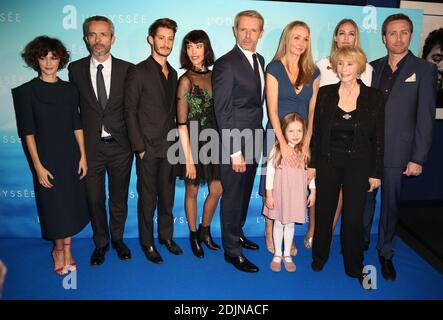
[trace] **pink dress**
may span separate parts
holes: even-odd
[[[275,168],[275,174],[273,184],[273,195],[275,204],[274,209],[270,209],[265,206],[263,212],[264,215],[271,219],[275,219],[279,221],[283,224],[292,223],[305,223],[307,214],[307,197],[308,193],[307,186],[307,171],[304,166],[296,167],[291,167],[282,163],[279,167]]]

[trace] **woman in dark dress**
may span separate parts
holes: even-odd
[[[187,69],[179,80],[177,96],[177,109],[178,131],[186,162],[181,167],[180,177],[186,181],[185,200],[185,207],[190,233],[191,248],[194,254],[201,259],[205,254],[199,243],[204,242],[210,250],[219,250],[219,246],[213,242],[210,232],[210,225],[222,191],[220,179],[219,165],[212,163],[209,156],[199,155],[201,147],[206,143],[198,140],[200,132],[205,129],[211,129],[216,130],[216,124],[213,106],[211,72],[208,68],[214,63],[214,54],[207,34],[201,30],[193,30],[186,35],[183,40],[180,59],[182,68]],[[200,184],[208,183],[209,193],[204,203],[202,223],[197,231],[196,227],[197,211],[197,197]],[[198,141],[198,150],[193,151],[191,141]],[[189,137],[192,132],[198,133],[195,137]],[[196,132],[191,128],[197,128]]]
[[[78,93],[76,88],[68,82],[63,81],[57,77],[57,72],[65,66],[69,60],[69,54],[63,44],[58,40],[45,36],[41,36],[28,43],[21,55],[28,66],[38,72],[39,76],[12,90],[19,137],[24,141],[23,145],[33,176],[36,202],[40,223],[43,238],[54,240],[55,244],[52,254],[54,262],[54,271],[60,275],[76,270],[76,264],[71,253],[71,237],[81,231],[89,222],[87,207],[84,181],[87,171],[83,132],[78,111]]]

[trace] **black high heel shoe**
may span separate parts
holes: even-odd
[[[192,251],[195,256],[199,258],[203,258],[204,257],[204,253],[203,249],[200,244],[201,240],[199,239],[198,232],[196,231],[192,232],[191,230],[190,232],[190,243]]]
[[[205,227],[201,224],[199,225],[199,229],[198,231],[200,240],[210,249],[213,250],[219,250],[220,248],[220,246],[215,243],[212,238],[210,231],[210,226]]]

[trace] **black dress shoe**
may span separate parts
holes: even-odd
[[[165,240],[159,239],[159,243],[166,246],[169,252],[176,255],[182,255],[182,249],[172,240]]]
[[[240,237],[240,243],[243,248],[253,250],[257,250],[259,249],[259,245],[251,241],[245,237],[243,236],[244,237]]]
[[[118,241],[112,242],[112,246],[117,252],[118,257],[122,260],[126,260],[131,259],[131,254],[130,250],[122,240],[120,240]]]
[[[245,272],[254,273],[259,271],[259,268],[248,260],[245,256],[241,255],[234,257],[229,257],[225,252],[224,257],[225,261],[234,265],[234,267],[241,271]]]
[[[221,247],[213,241],[210,231],[210,226],[205,227],[201,224],[199,225],[199,229],[198,231],[201,242],[205,243],[205,244],[209,249],[214,250],[219,250]]]
[[[196,231],[194,232],[190,231],[190,243],[192,251],[195,256],[199,258],[203,258],[204,257],[204,253],[203,249],[200,244],[201,240],[199,239],[198,232]]]
[[[142,248],[147,258],[147,259],[156,264],[162,264],[163,262],[163,260],[161,256],[156,249],[155,246],[151,245],[152,246],[142,247]]]
[[[316,272],[318,272],[322,271],[322,270],[324,266],[324,264],[318,261],[316,261],[314,260],[311,265],[311,269]]]
[[[106,252],[109,250],[109,244],[105,246],[97,249],[97,246],[91,256],[90,260],[90,264],[93,266],[97,266],[103,264],[105,257]]]
[[[382,256],[379,256],[379,260],[381,265],[382,274],[385,280],[392,281],[394,281],[396,278],[396,271],[392,262],[392,259],[387,259]]]

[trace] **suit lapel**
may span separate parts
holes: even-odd
[[[264,67],[265,63],[264,57],[257,53],[257,54],[259,58],[259,62],[261,66],[263,74],[263,83],[262,94],[261,105],[263,105],[265,99],[266,91],[266,78],[265,65]]]
[[[119,66],[118,62],[116,61],[114,57],[112,57],[111,79],[110,87],[109,91],[110,90],[107,104],[105,108],[105,110],[110,105],[115,93],[114,92],[113,88],[116,86],[116,82],[118,78],[120,73]]]
[[[235,45],[234,49],[237,54],[240,58],[242,64],[246,66],[246,67],[249,71],[252,77],[256,77],[255,76],[253,68],[245,55],[238,47],[239,46]]]
[[[97,97],[94,91],[90,72],[90,58],[85,61],[85,65],[83,67],[84,76],[85,82],[88,88],[89,95],[90,101],[90,105],[96,109],[100,114],[103,110],[99,104]]]
[[[169,77],[174,77],[172,83],[172,92],[174,96],[173,97],[171,100],[171,103],[169,107],[170,109],[169,111],[174,110],[175,104],[175,98],[177,82],[176,79],[176,74],[175,70],[172,69],[172,65],[171,67],[168,62],[169,73]]]
[[[236,44],[234,48],[235,49],[233,49],[240,58],[241,62],[249,71],[250,75],[248,75],[248,79],[255,79],[255,75],[254,70],[249,61],[245,55],[239,48]],[[264,77],[265,77],[264,61],[264,59],[261,55],[257,53],[258,60],[260,65],[261,66]],[[262,85],[261,100],[262,104],[264,102],[265,94],[265,90],[264,85],[265,87],[265,81]]]
[[[413,55],[411,52],[406,58],[406,60],[401,68],[401,69],[392,88],[389,98],[391,95],[396,94],[399,89],[403,86],[406,79],[414,73],[414,68],[412,68],[413,59]]]
[[[154,70],[154,73],[157,80],[156,83],[158,84],[159,92],[160,95],[163,101],[163,105],[167,104],[166,103],[165,91],[163,85],[163,80],[164,79],[160,78],[165,76],[159,72],[158,73],[158,68],[157,63],[152,56],[147,60],[147,65],[151,64],[150,68]],[[171,76],[170,73],[169,76]]]

